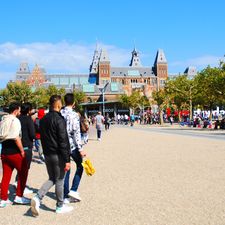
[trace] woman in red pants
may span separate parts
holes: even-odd
[[[18,183],[16,192],[16,196],[13,203],[20,204],[29,204],[30,200],[22,196],[25,188],[28,172],[28,168],[24,150],[22,144],[20,136],[21,136],[21,126],[20,122],[17,117],[20,113],[20,105],[17,103],[12,103],[9,107],[9,115],[6,115],[4,119],[9,120],[10,128],[11,129],[7,132],[7,136],[2,143],[2,147],[1,156],[2,163],[3,175],[1,183],[1,194],[0,207],[6,207],[7,205],[12,203],[8,198],[8,193],[9,185],[11,178],[13,170],[16,169],[18,173]],[[13,138],[9,139],[9,136]]]

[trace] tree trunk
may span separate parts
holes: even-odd
[[[212,123],[212,112],[213,110],[211,106],[210,109],[210,114],[209,119]]]
[[[178,111],[178,119],[180,123],[181,121],[181,114],[179,109]]]
[[[189,108],[190,114],[189,112],[190,117],[189,115],[190,118],[190,122],[193,118],[193,104],[192,106],[193,102],[192,104],[192,99],[190,99],[189,104]]]
[[[160,117],[160,124],[163,125],[164,125],[163,115],[163,111],[160,107],[159,109]]]

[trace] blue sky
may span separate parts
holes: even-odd
[[[97,38],[99,44],[108,50],[112,65],[117,66],[127,65],[135,42],[137,47],[141,54],[142,65],[151,66],[158,48],[164,49],[169,65],[169,73],[183,72],[186,66],[193,65],[199,70],[209,64],[213,66],[217,64],[218,60],[225,55],[225,0],[207,0],[203,1],[191,0],[186,1],[174,0],[142,0],[136,1],[116,0],[112,1],[100,0],[91,1],[59,0],[52,1],[48,0],[31,1],[25,0],[1,0],[0,5],[0,88],[5,86],[8,80],[12,79],[20,62],[28,60],[31,70],[35,63],[41,64],[49,72],[69,73],[73,72],[87,73]]]

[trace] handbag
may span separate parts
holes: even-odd
[[[95,172],[95,169],[92,164],[90,160],[91,159],[87,159],[83,161],[82,164],[83,167],[85,171],[88,176],[92,176]]]

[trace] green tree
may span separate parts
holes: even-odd
[[[212,112],[213,108],[219,105],[224,102],[225,94],[224,86],[225,84],[225,71],[223,70],[223,66],[222,68],[218,67],[211,68],[209,65],[208,67],[204,69],[196,76],[195,81],[197,85],[198,89],[197,97],[197,101],[200,106],[205,109],[210,110],[210,119],[212,116]]]
[[[163,111],[165,110],[169,103],[170,101],[168,93],[167,95],[164,89],[159,89],[158,91],[154,91],[152,95],[153,99],[158,106],[159,110],[160,118],[160,123],[163,124],[164,124],[163,115]]]
[[[129,96],[125,94],[124,94],[120,96],[119,100],[124,107],[132,109],[133,113],[136,113],[138,109],[139,110],[143,110],[145,107],[150,106],[150,104],[149,100],[146,96],[142,95],[141,94],[139,91],[135,91]]]
[[[28,85],[24,82],[20,83],[9,83],[5,89],[1,90],[1,91],[0,95],[2,96],[1,104],[6,106],[10,104],[11,102],[16,101],[22,103],[30,101],[32,99],[33,95],[32,91],[29,85]]]
[[[73,95],[74,93],[75,101],[75,110],[79,112],[83,112],[83,107],[79,104],[84,103],[85,99],[86,96],[84,92],[78,90],[74,90]]]
[[[190,113],[190,118],[192,121],[193,115],[193,105],[196,104],[196,95],[198,92],[197,85],[195,81],[196,80],[191,80],[185,75],[181,76],[179,76],[173,79],[168,81],[165,86],[165,92],[170,98],[173,104],[174,103],[176,105],[178,110],[189,109]]]

